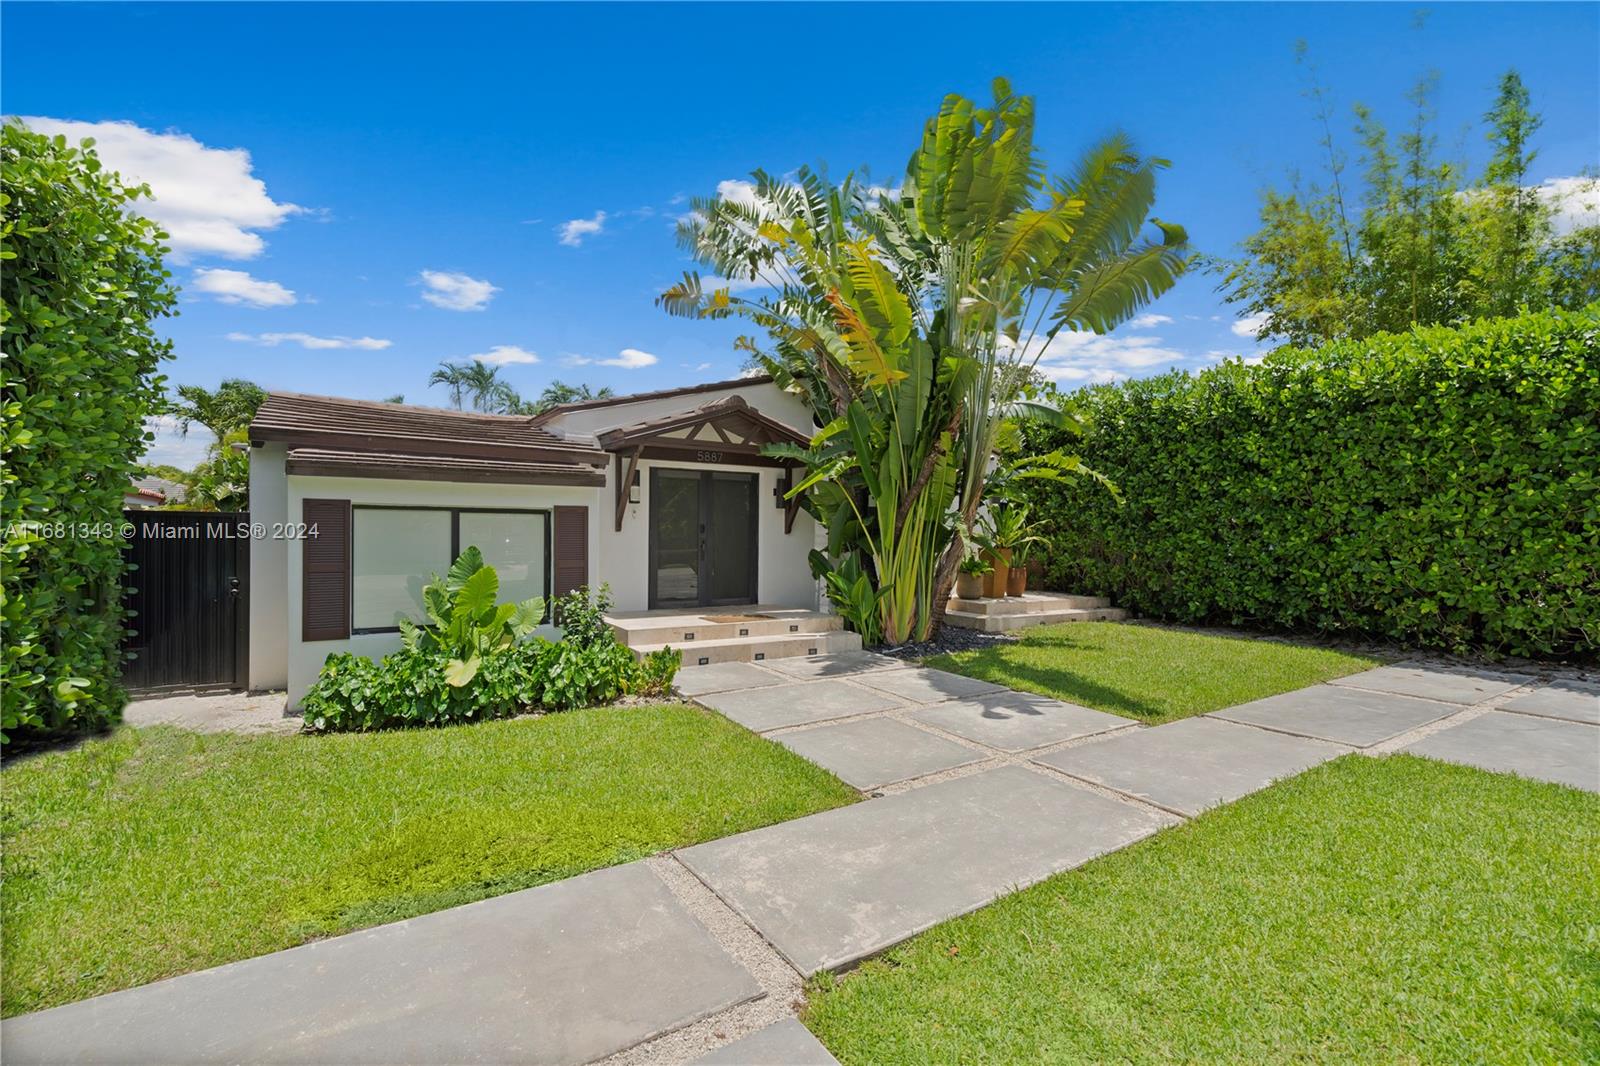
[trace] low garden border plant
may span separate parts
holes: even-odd
[[[604,615],[611,605],[608,587],[578,589],[553,601],[551,615],[563,629],[563,639],[552,642],[534,634],[545,614],[545,601],[537,598],[520,603],[498,603],[498,576],[476,547],[467,548],[443,577],[435,575],[422,591],[428,624],[401,621],[403,648],[377,661],[352,653],[331,654],[304,700],[304,722],[315,732],[365,730],[486,720],[545,710],[563,710],[609,702],[625,694],[665,696],[681,663],[681,652],[669,648],[650,653],[642,662],[618,642]]]

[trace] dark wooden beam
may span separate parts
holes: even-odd
[[[615,532],[621,532],[633,480],[637,470],[643,449],[637,447],[631,453],[624,473],[623,455],[619,452],[616,457],[617,485],[615,508]]]

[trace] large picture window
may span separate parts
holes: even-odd
[[[397,630],[399,618],[424,621],[421,589],[434,573],[444,574],[460,551],[475,544],[499,576],[501,603],[549,595],[548,512],[375,507],[353,508],[352,557],[352,632],[367,633]]]

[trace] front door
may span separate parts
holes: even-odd
[[[693,607],[754,603],[757,585],[757,478],[755,474],[658,468],[651,470],[650,497],[650,608]]]

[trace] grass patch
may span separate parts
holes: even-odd
[[[838,982],[815,981],[806,1022],[844,1063],[1015,1062],[1593,1062],[1600,1052],[1600,795],[1404,756],[1377,760],[1353,754],[931,930]]]
[[[1241,637],[1226,637],[1141,625],[1101,622],[1060,624],[1027,630],[1016,643],[933,657],[927,665],[1152,723],[1161,723],[1208,712],[1358,672],[1381,664],[1371,658],[1330,650]]]
[[[430,730],[317,737],[203,735],[165,728],[121,730],[109,738],[19,761],[3,771],[3,1000],[9,1016],[287,947],[320,936],[428,912],[853,802],[858,794],[807,761],[713,714],[682,705],[579,710],[545,717]]]

